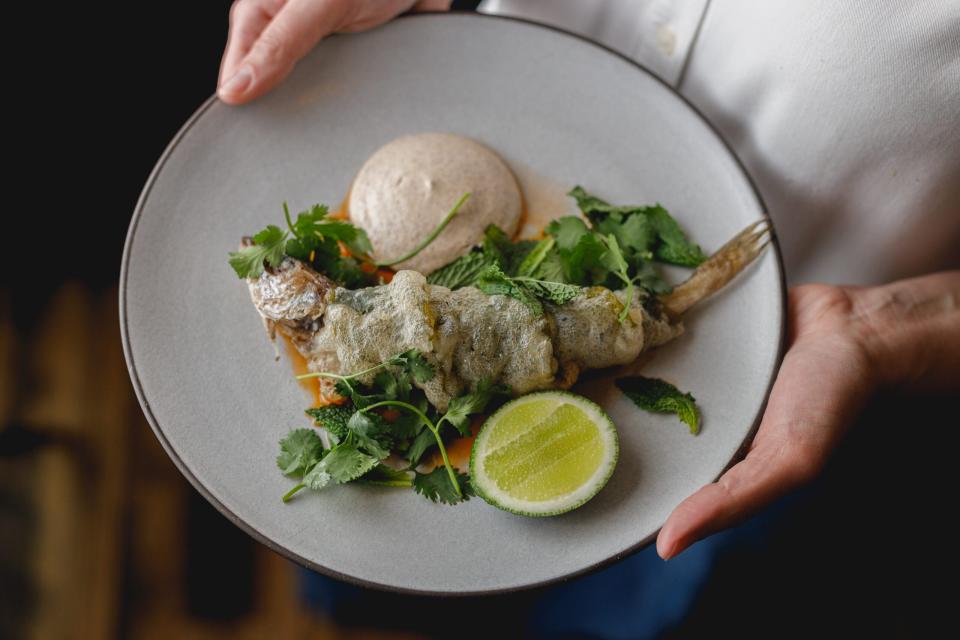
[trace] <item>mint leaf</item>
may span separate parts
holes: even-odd
[[[416,473],[412,483],[416,492],[432,501],[451,505],[468,500],[475,493],[469,480],[469,476],[456,471],[456,475],[463,496],[458,496],[451,482],[445,467],[439,466],[427,474]]]
[[[229,263],[240,278],[257,278],[263,273],[265,263],[272,267],[278,267],[284,258],[286,232],[272,224],[253,236],[254,245],[245,247],[236,252],[229,253]]]
[[[319,461],[323,455],[324,449],[322,441],[314,430],[302,428],[290,431],[279,443],[281,451],[276,460],[278,466],[285,476],[298,476],[302,475]]]
[[[514,280],[521,283],[540,299],[545,300],[557,305],[562,305],[581,295],[583,290],[581,287],[574,285],[528,278],[519,277]]]
[[[448,264],[434,271],[427,276],[427,283],[446,287],[450,289],[456,289],[473,285],[482,272],[493,262],[494,258],[480,251],[475,250],[460,257]]]
[[[539,300],[528,288],[508,277],[502,270],[498,264],[492,264],[482,273],[475,286],[483,292],[489,295],[504,295],[515,298],[525,305],[537,316],[543,316],[543,307]]]
[[[671,384],[659,379],[636,376],[614,380],[616,386],[639,407],[652,412],[676,414],[680,420],[688,425],[691,433],[695,435],[699,433],[700,427],[700,413],[694,398],[691,394],[682,392]]]

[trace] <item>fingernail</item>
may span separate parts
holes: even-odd
[[[252,72],[249,66],[244,66],[219,87],[219,95],[238,95],[243,93],[250,86],[252,79]]]

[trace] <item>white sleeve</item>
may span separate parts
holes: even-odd
[[[619,52],[643,65],[671,84],[675,84],[679,77],[708,0],[687,0],[679,2],[668,0],[485,0],[478,8],[480,12],[522,18],[558,27],[587,37]]]

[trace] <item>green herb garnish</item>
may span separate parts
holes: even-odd
[[[558,305],[566,303],[582,293],[582,289],[578,286],[562,283],[540,280],[530,277],[521,276],[511,277],[505,274],[498,264],[493,264],[486,269],[477,280],[474,286],[489,295],[505,295],[517,299],[529,308],[537,315],[543,315],[542,300]]]
[[[615,383],[619,389],[639,407],[648,411],[660,413],[675,413],[680,420],[688,425],[691,433],[695,435],[699,433],[700,427],[700,413],[694,398],[691,394],[682,392],[671,384],[659,379],[637,376],[617,379]]]
[[[450,463],[444,443],[444,435],[470,435],[469,416],[483,411],[495,396],[508,393],[507,389],[483,379],[472,391],[452,399],[446,412],[442,416],[430,407],[422,393],[412,383],[427,383],[434,375],[434,369],[418,350],[410,350],[362,371],[347,375],[320,372],[297,377],[326,377],[336,380],[337,391],[351,401],[347,404],[308,409],[307,414],[327,429],[335,443],[331,449],[324,450],[320,438],[309,430],[294,430],[281,441],[281,453],[276,462],[286,475],[301,477],[301,482],[284,497],[285,502],[304,488],[319,490],[331,484],[348,482],[362,477],[365,482],[395,486],[412,486],[429,499],[452,504],[471,494],[460,486],[466,476],[457,472]],[[444,464],[439,473],[409,475],[386,467],[380,462],[394,452],[406,455],[411,468],[417,465],[425,452],[434,446],[438,447]],[[387,408],[401,409],[401,416],[389,422],[379,411]],[[436,487],[438,476],[444,479],[445,489]],[[361,381],[372,377],[373,383],[365,386]]]
[[[418,254],[431,243],[445,228],[457,213],[461,207],[470,197],[472,193],[465,193],[455,204],[440,223],[416,248],[400,257],[395,259],[376,263],[377,267],[389,267],[412,258]]]
[[[328,218],[329,209],[323,205],[316,205],[298,214],[295,222],[291,217],[287,204],[283,203],[286,230],[272,224],[253,236],[253,244],[229,254],[229,263],[240,278],[256,278],[262,274],[265,266],[276,267],[288,256],[307,262],[333,279],[347,287],[360,286],[371,283],[370,276],[361,270],[356,258],[341,255],[340,245],[341,241],[355,256],[365,259],[372,249],[369,239],[363,230],[345,221]]]
[[[426,474],[417,473],[412,481],[413,487],[416,492],[433,501],[452,505],[468,499],[475,494],[469,480],[469,476],[456,471],[457,484],[460,488],[460,493],[456,493],[451,490],[452,485],[445,476],[442,468],[438,467]]]

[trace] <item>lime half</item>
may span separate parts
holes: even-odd
[[[560,514],[580,506],[596,494],[607,482],[619,457],[617,432],[610,418],[598,405],[587,399],[565,391],[547,391],[525,395],[506,404],[485,421],[473,445],[470,462],[471,482],[478,495],[494,506],[520,515],[543,516]]]

